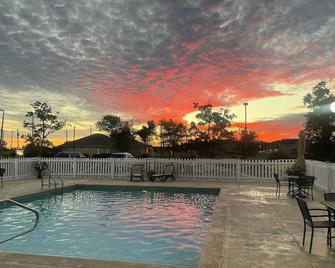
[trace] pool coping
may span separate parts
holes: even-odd
[[[135,183],[129,184],[119,183],[121,184],[96,183],[92,182],[88,183],[82,181],[76,183],[64,186],[64,189],[74,187],[87,186],[91,186],[138,187],[163,188],[172,188],[215,189],[219,190],[218,196],[214,205],[214,209],[211,222],[208,227],[204,243],[201,250],[199,262],[197,267],[201,268],[210,267],[218,267],[221,262],[222,252],[223,246],[221,237],[222,238],[225,223],[221,222],[222,217],[222,213],[218,211],[217,207],[223,205],[219,203],[224,200],[223,195],[222,187],[210,185],[193,185],[194,181],[189,181],[189,186],[169,184],[141,184]],[[0,260],[9,264],[9,267],[16,267],[13,265],[36,265],[36,268],[43,264],[43,267],[71,267],[120,268],[126,267],[135,268],[184,268],[189,266],[172,265],[130,262],[107,260],[103,260],[89,259],[77,257],[72,257],[45,255],[38,255],[22,253],[0,251]],[[40,189],[27,193],[10,196],[10,199],[17,199],[45,192],[53,192],[55,189]],[[0,198],[0,203],[9,198],[4,199]],[[216,245],[214,251],[213,248],[214,244]]]

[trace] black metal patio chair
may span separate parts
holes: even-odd
[[[325,201],[335,201],[335,192],[331,193],[324,193],[324,197]],[[331,220],[335,221],[335,211],[334,211],[329,208],[328,207],[329,218],[330,216]]]
[[[303,244],[304,245],[305,244],[306,226],[307,224],[311,229],[312,230],[311,237],[309,251],[310,254],[312,250],[313,239],[314,235],[314,229],[327,229],[327,245],[332,246],[331,228],[335,228],[335,222],[330,220],[329,217],[328,212],[327,214],[311,215],[310,212],[313,211],[321,211],[325,212],[328,210],[324,209],[315,208],[313,209],[309,209],[306,202],[302,199],[298,198],[296,198],[303,217],[304,223]],[[317,221],[313,220],[313,218],[327,218],[327,220],[319,220]]]
[[[3,175],[4,177],[5,169],[4,168],[0,168],[0,176],[1,184],[1,188],[3,188]]]
[[[304,175],[305,176],[300,176],[298,180],[296,181],[296,185],[298,188],[298,196],[301,197],[307,197],[311,196],[313,201],[313,190],[315,179],[315,177],[314,176],[310,176]]]
[[[274,173],[274,177],[276,182],[276,196],[280,196],[280,190],[281,186],[286,186],[290,187],[290,185],[288,179],[284,178],[279,178],[279,174],[278,173]]]

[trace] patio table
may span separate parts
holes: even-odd
[[[321,205],[322,204],[324,205],[332,211],[333,211],[334,215],[335,213],[335,201],[321,201]]]
[[[295,195],[298,191],[299,190],[294,190],[294,186],[299,178],[299,176],[295,175],[285,175],[284,178],[286,178],[288,181],[288,193],[286,193],[292,197],[296,196]]]

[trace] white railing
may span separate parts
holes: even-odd
[[[316,180],[314,184],[323,190],[327,192],[335,192],[335,163],[331,163],[312,160],[306,160],[306,165],[307,171],[305,172],[309,175],[315,176]]]
[[[86,158],[80,159],[76,158],[72,159],[60,158],[9,158],[7,159],[0,159],[0,167],[6,169],[4,177],[11,178],[30,178],[36,176],[36,172],[32,166],[34,161],[44,161],[48,164],[50,169],[63,177],[82,178],[129,178],[130,169],[133,163],[144,163],[146,171],[152,170],[159,173],[163,172],[166,164],[173,163],[176,177],[198,179],[218,179],[239,181],[242,180],[272,180],[274,172],[279,173],[279,176],[284,176],[286,170],[294,164],[295,160],[291,159],[275,160],[252,160],[230,159],[160,159],[156,158],[138,159],[115,159],[111,158],[101,159],[94,159]],[[306,160],[307,174],[315,176],[316,180],[315,185],[325,191],[331,191],[335,192],[335,163],[329,163],[311,160]]]
[[[199,179],[213,179],[236,180],[249,180],[272,179],[274,171],[284,176],[286,169],[294,164],[294,160],[290,159],[280,160],[251,160],[229,159],[160,159],[156,158],[138,159],[119,159],[107,158],[103,159],[77,158],[72,159],[62,158],[18,158],[14,159],[0,159],[0,166],[6,169],[5,177],[17,178],[32,177],[36,175],[36,171],[32,167],[34,161],[42,161],[46,162],[51,170],[64,177],[83,178],[129,178],[130,173],[130,169],[133,163],[143,163],[146,171],[154,171],[158,173],[162,173],[166,164],[170,163],[174,164],[176,177]]]

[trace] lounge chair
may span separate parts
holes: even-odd
[[[164,173],[160,174],[153,174],[151,177],[154,182],[157,178],[158,179],[163,182],[170,178],[173,180],[171,181],[175,181],[174,171],[174,167],[173,164],[168,164],[165,166]]]
[[[3,188],[3,176],[5,172],[5,169],[4,168],[0,168],[0,176],[1,184],[1,188]]]
[[[144,168],[143,164],[133,164],[131,168],[130,175],[130,181],[134,180],[132,179],[135,178],[140,178],[141,181],[144,181]]]

